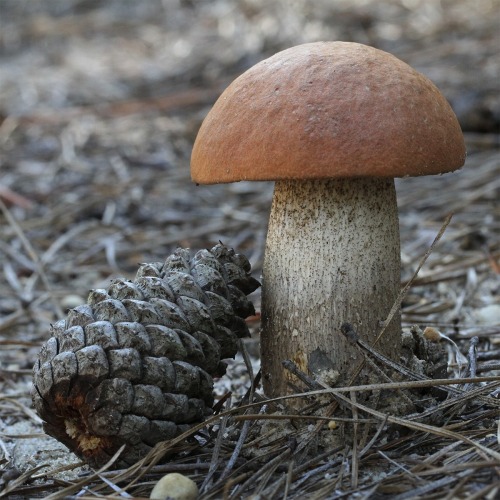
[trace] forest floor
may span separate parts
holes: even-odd
[[[202,498],[407,498],[493,498],[498,495],[500,439],[498,424],[500,333],[500,0],[329,0],[306,1],[152,0],[148,2],[72,0],[2,0],[0,10],[0,497],[27,498],[104,495],[147,497],[155,481],[167,470],[182,470],[198,483]],[[345,40],[368,44],[393,53],[432,79],[454,107],[465,135],[468,157],[463,170],[437,177],[397,180],[402,248],[402,282],[407,283],[450,213],[452,220],[410,288],[402,304],[403,329],[433,327],[454,341],[471,368],[470,342],[477,337],[477,375],[498,377],[473,389],[475,394],[439,412],[441,420],[422,421],[427,427],[374,419],[378,434],[363,447],[341,446],[313,459],[304,451],[317,419],[274,436],[274,441],[260,444],[268,462],[247,466],[234,454],[238,468],[225,470],[245,423],[228,417],[223,423],[230,440],[221,448],[213,422],[209,431],[215,437],[210,446],[149,470],[111,471],[96,476],[61,444],[42,433],[41,421],[30,406],[31,370],[41,345],[48,338],[49,325],[86,300],[88,289],[107,286],[114,276],[133,277],[138,263],[162,260],[179,246],[200,250],[221,241],[249,257],[255,277],[260,278],[273,183],[241,183],[198,187],[191,182],[189,168],[191,148],[202,120],[223,89],[248,67],[284,48],[316,40]],[[234,409],[252,384],[243,357],[238,357],[215,387],[219,399],[230,389]],[[259,368],[258,319],[250,324],[253,336],[246,342],[255,374]],[[450,357],[457,356],[451,341],[442,341]],[[260,310],[260,291],[251,296]],[[291,435],[298,444],[298,451],[289,447]],[[243,448],[251,456],[250,436]]]

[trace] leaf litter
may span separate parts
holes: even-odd
[[[500,311],[499,122],[498,63],[496,43],[498,1],[403,1],[297,2],[248,0],[235,4],[222,0],[207,2],[90,3],[52,0],[43,7],[31,2],[2,2],[0,60],[1,233],[0,252],[0,496],[11,498],[146,498],[160,476],[173,470],[191,476],[200,487],[200,498],[495,498],[499,492]],[[248,319],[253,335],[216,385],[217,414],[176,439],[157,446],[148,456],[127,470],[115,470],[113,460],[99,472],[90,469],[56,441],[44,435],[30,402],[31,368],[50,324],[64,316],[64,311],[84,302],[89,288],[106,287],[114,276],[132,277],[139,262],[161,260],[177,247],[208,248],[220,240],[249,256],[256,278],[260,276],[272,184],[252,183],[202,187],[190,184],[188,155],[201,120],[224,87],[248,66],[284,47],[318,39],[343,39],[369,43],[394,53],[433,79],[452,103],[465,132],[469,158],[461,172],[436,177],[397,180],[402,246],[402,287],[409,285],[402,302],[404,338],[408,364],[390,365],[371,346],[361,346],[372,384],[342,388],[305,377],[297,397],[306,402],[299,411],[281,399],[267,400],[259,390],[258,317]],[[428,250],[450,212],[454,214],[439,243]],[[433,328],[436,342],[424,338],[425,328]],[[427,251],[427,262],[413,276]],[[259,292],[252,297],[259,309]]]

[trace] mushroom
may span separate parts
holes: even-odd
[[[438,174],[461,168],[465,160],[465,146],[459,123],[448,102],[430,80],[391,54],[362,44],[346,42],[320,42],[304,44],[282,51],[252,67],[230,84],[205,118],[194,144],[191,162],[191,177],[199,185],[240,181],[276,181],[269,223],[263,270],[261,347],[264,390],[268,396],[285,395],[293,386],[294,378],[283,369],[282,360],[291,359],[305,372],[328,371],[339,375],[339,383],[346,382],[357,365],[360,354],[339,332],[343,323],[351,323],[364,341],[373,344],[400,291],[400,252],[398,214],[394,178]],[[385,355],[397,361],[401,347],[401,318],[398,310],[375,347]]]

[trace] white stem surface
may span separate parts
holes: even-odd
[[[314,181],[280,181],[276,183],[268,231],[263,272],[262,318],[263,324],[261,340],[264,389],[268,396],[282,395],[289,392],[296,379],[283,369],[281,362],[286,359],[292,359],[302,371],[313,374],[339,371],[340,383],[346,382],[361,359],[358,348],[348,343],[339,330],[344,321],[352,324],[363,340],[372,344],[398,295],[400,284],[400,250],[398,216],[394,183],[392,179],[339,179]],[[400,314],[397,313],[376,348],[393,359],[398,359],[400,351]]]

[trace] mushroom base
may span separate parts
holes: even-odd
[[[290,359],[305,373],[327,380],[338,379],[337,384],[347,383],[362,358],[357,346],[349,344],[340,330],[342,323],[350,323],[365,342],[373,344],[398,295],[400,287],[400,252],[398,216],[395,189],[393,179],[364,179],[309,180],[307,181],[289,180],[276,183],[268,231],[263,271],[261,348],[264,391],[270,397],[295,392],[302,384],[281,365],[283,360]],[[401,323],[399,309],[376,346],[376,350],[397,361],[401,348]]]

